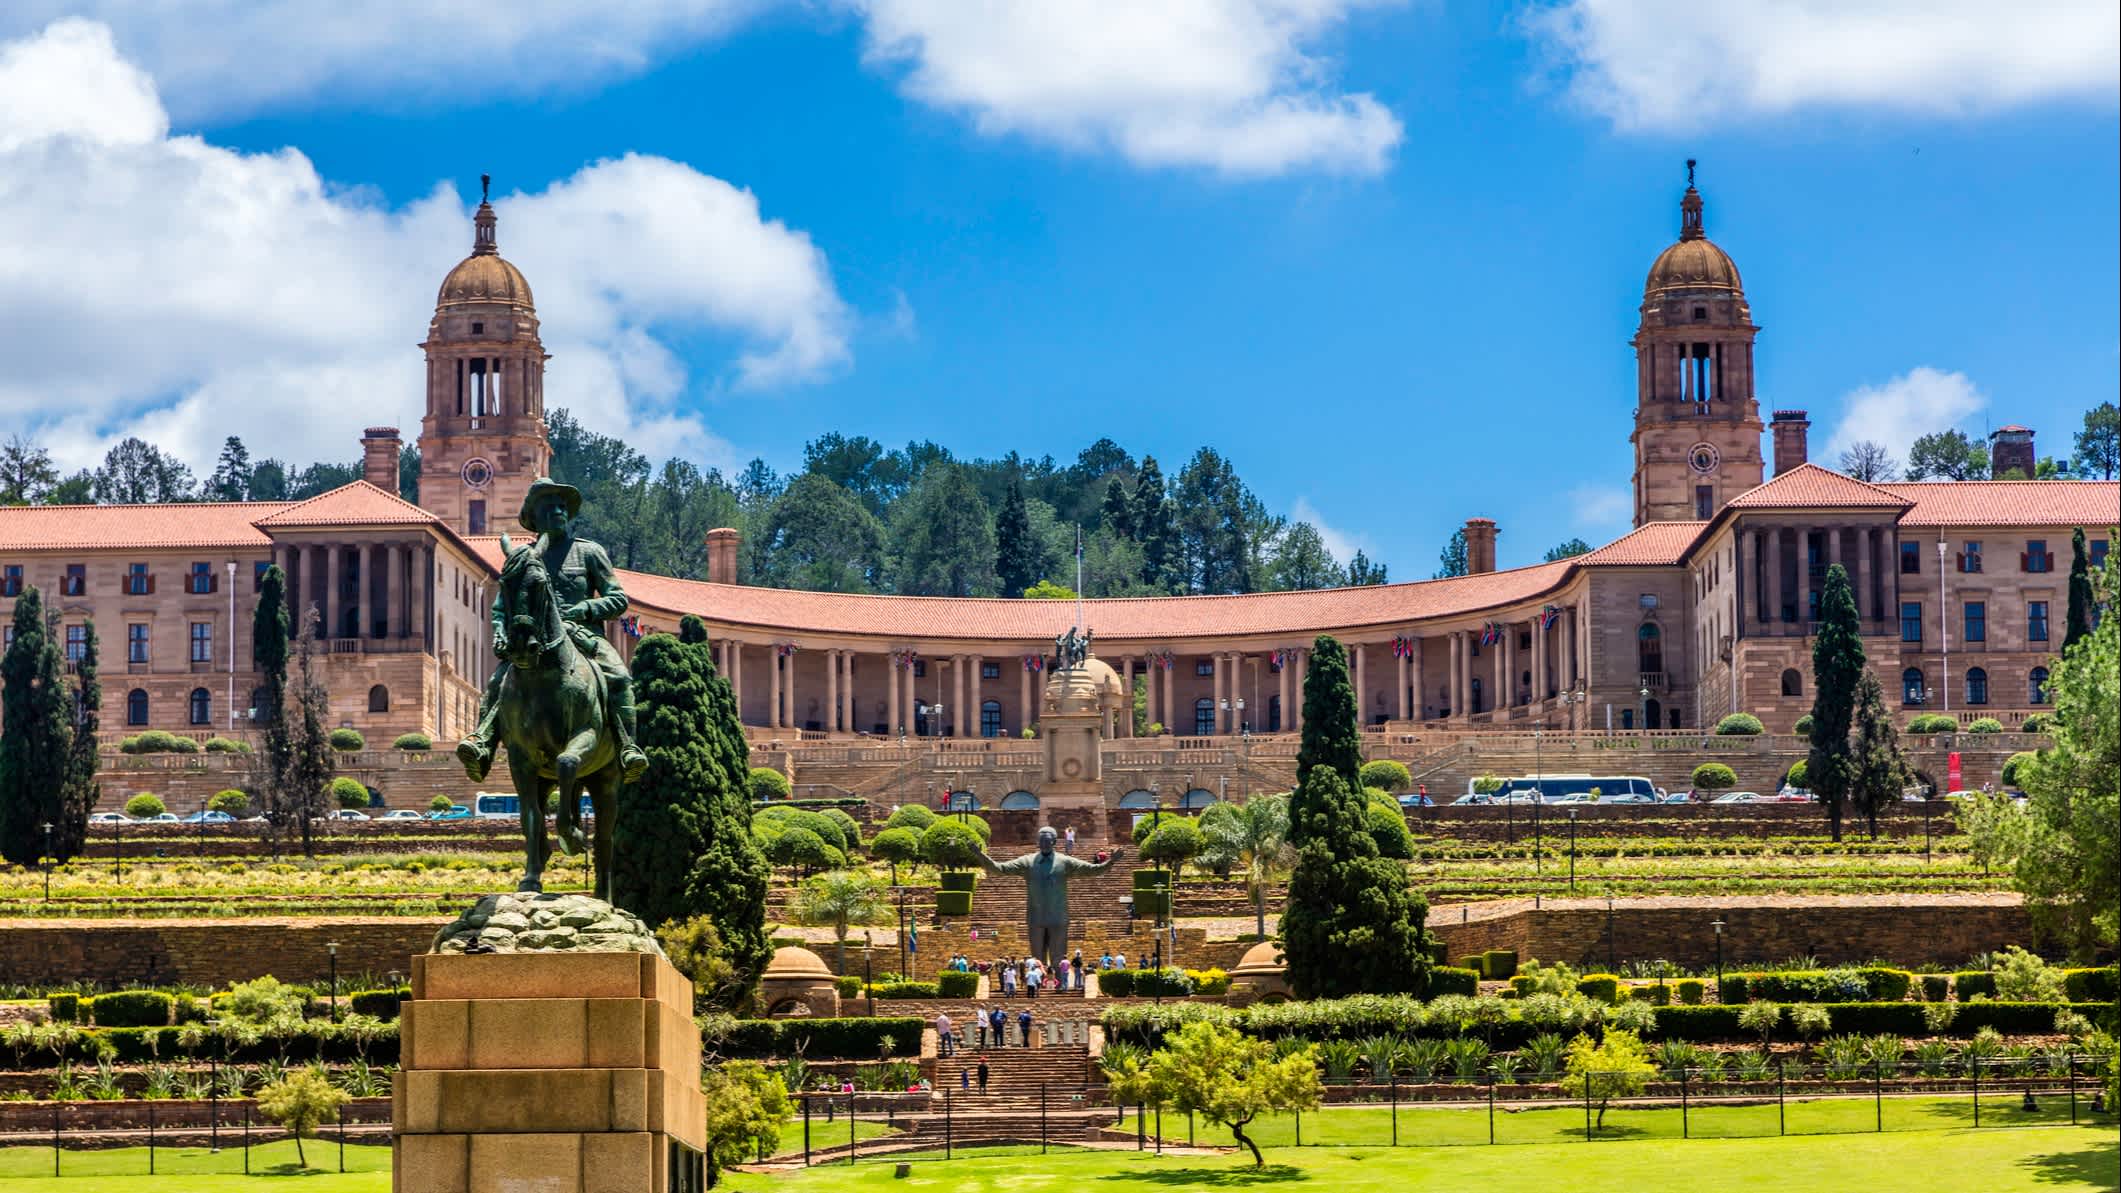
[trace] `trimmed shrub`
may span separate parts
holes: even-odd
[[[1950,976],[1942,974],[1924,974],[1919,977],[1924,1002],[1940,1003],[1949,1000]]]
[[[353,1013],[389,1020],[398,1018],[402,1002],[411,998],[411,988],[407,986],[393,989],[366,990],[353,992],[349,999],[349,1007]]]
[[[938,916],[969,916],[972,904],[972,891],[939,890],[935,896],[935,911]]]
[[[1183,972],[1194,993],[1203,995],[1216,996],[1227,994],[1231,984],[1230,974],[1217,966],[1203,970],[1188,969]]]
[[[1426,946],[1432,965],[1440,967],[1448,964],[1447,946],[1443,941],[1431,939]]]
[[[1444,966],[1435,966],[1430,969],[1427,997],[1433,998],[1454,994],[1470,997],[1478,994],[1479,972],[1469,968]]]
[[[1484,954],[1469,954],[1459,959],[1458,967],[1470,970],[1481,978],[1487,978]]]
[[[1618,1001],[1619,979],[1613,974],[1590,974],[1581,979],[1577,985],[1578,992],[1612,1006]]]
[[[977,864],[983,848],[983,841],[974,830],[953,820],[938,820],[922,832],[922,856],[925,861],[946,870],[963,869]]]
[[[2001,782],[2007,787],[2020,787],[2022,768],[2034,762],[2037,758],[2037,751],[2018,751],[2007,758],[2000,771]]]
[[[1784,1003],[1890,1002],[1905,999],[1915,976],[1907,971],[1883,967],[1850,968],[1826,970],[1738,973],[1725,973],[1722,988],[1724,1002],[1735,1003],[1757,1000]]]
[[[2063,970],[2064,986],[2067,998],[2073,1002],[2114,1002],[2117,997],[2117,987],[2121,987],[2121,967],[2107,966],[2102,968],[2076,968]]]
[[[1721,791],[1735,786],[1737,782],[1736,772],[1729,766],[1719,762],[1705,762],[1696,766],[1691,773],[1691,783],[1694,788],[1709,791]]]
[[[1490,980],[1509,980],[1517,973],[1518,957],[1515,950],[1495,949],[1486,951],[1483,955],[1484,960],[1483,975]]]
[[[1161,920],[1168,917],[1171,904],[1171,891],[1165,887],[1152,889],[1136,889],[1133,894],[1133,907],[1137,917]]]
[[[427,734],[419,732],[409,732],[400,735],[392,741],[393,748],[405,751],[425,751],[433,748],[433,741]]]
[[[1964,1004],[1978,995],[1984,995],[1992,1000],[1996,995],[1996,984],[1994,974],[1986,972],[1965,971],[1953,974],[1953,988],[1956,999]]]
[[[328,737],[328,742],[332,749],[341,752],[357,752],[365,749],[365,737],[356,730],[342,727],[331,731]]]
[[[979,872],[968,870],[947,870],[940,873],[938,889],[948,892],[969,892],[975,890],[979,876]]]
[[[215,735],[203,743],[203,751],[207,753],[226,754],[246,754],[252,752],[252,748],[248,743]]]
[[[1631,987],[1630,1000],[1646,1002],[1655,1006],[1662,1007],[1671,1003],[1672,991],[1668,983],[1651,983]]]
[[[212,795],[207,802],[209,810],[221,812],[240,817],[249,811],[251,804],[250,794],[238,789],[225,789]]]
[[[152,990],[132,990],[99,995],[87,1000],[87,1007],[92,1022],[99,1027],[159,1027],[171,1025],[175,999],[168,993]]]
[[[1799,717],[1793,726],[1792,731],[1794,735],[1809,737],[1812,731],[1814,722],[1811,714],[1807,713]]]
[[[792,795],[792,786],[787,776],[772,768],[764,767],[751,767],[749,774],[751,798],[755,801],[787,800]]]
[[[937,816],[932,810],[921,804],[907,804],[897,807],[882,826],[886,829],[907,828],[920,833],[936,821]]]
[[[195,739],[179,736],[163,730],[149,730],[140,734],[122,739],[120,743],[121,752],[136,754],[167,753],[199,753],[202,747]]]
[[[126,815],[139,819],[151,818],[163,814],[167,809],[160,797],[152,793],[143,791],[135,794],[127,800],[124,809]]]
[[[342,809],[360,809],[370,806],[370,795],[366,786],[356,779],[346,776],[334,777],[328,789],[335,803]]]
[[[2035,713],[2025,718],[2021,726],[2021,732],[2047,734],[2052,732],[2053,714],[2049,713]]]
[[[1136,869],[1131,872],[1131,884],[1134,891],[1153,889],[1169,889],[1171,876],[1170,871],[1159,869]]]
[[[905,999],[933,999],[939,996],[939,986],[938,982],[918,981],[881,982],[869,988],[875,997],[883,1000]]]
[[[48,1011],[52,1020],[60,1022],[78,1022],[80,1013],[80,996],[75,993],[61,993],[49,996],[47,1000]]]
[[[1715,731],[1718,735],[1758,735],[1764,732],[1764,726],[1758,717],[1750,713],[1734,712],[1723,717],[1717,724]]]
[[[1808,760],[1800,759],[1794,763],[1785,774],[1783,781],[1786,786],[1802,789],[1808,789]]]
[[[842,999],[858,997],[862,991],[862,982],[860,977],[856,975],[843,975],[834,977],[833,981],[836,991]]]
[[[1413,852],[1413,838],[1407,827],[1404,812],[1393,803],[1370,803],[1365,810],[1367,831],[1376,845],[1380,857],[1397,860],[1411,859]]]
[[[1924,735],[1957,732],[1958,726],[1955,718],[1944,714],[1928,713],[1915,716],[1909,721],[1906,732],[1912,735]]]
[[[1358,771],[1358,784],[1365,788],[1376,788],[1395,794],[1407,790],[1412,784],[1411,772],[1402,762],[1390,759],[1378,759],[1363,764]]]
[[[1098,975],[1100,995],[1108,997],[1185,997],[1193,992],[1193,985],[1179,969],[1167,968],[1162,970],[1140,969],[1101,971]]]
[[[1674,985],[1680,1004],[1688,1006],[1697,1006],[1703,1004],[1705,985],[1701,979],[1685,978],[1676,981]]]
[[[1966,727],[1965,732],[1976,734],[1988,734],[1999,733],[2003,731],[2003,726],[1998,718],[1988,717],[1982,717],[1969,722]]]
[[[939,974],[936,984],[939,996],[948,999],[970,999],[976,994],[979,974],[967,971],[946,970]]]
[[[1653,1038],[1694,1042],[1705,1042],[1753,1036],[1741,1029],[1738,1022],[1739,1005],[1684,1005],[1664,1008],[1657,1013],[1655,1027],[1650,1034]]]

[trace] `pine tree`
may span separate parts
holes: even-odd
[[[1898,743],[1896,731],[1885,704],[1882,688],[1875,675],[1866,668],[1858,681],[1855,721],[1855,740],[1849,794],[1853,810],[1864,817],[1869,834],[1875,838],[1879,812],[1896,804],[1908,782],[1910,771]]]
[[[64,862],[80,852],[86,840],[88,819],[100,797],[100,786],[97,782],[99,714],[101,697],[99,640],[93,620],[86,622],[82,655],[77,664],[73,700],[72,735],[53,839],[54,861]]]
[[[1104,525],[1120,538],[1132,540],[1134,534],[1133,513],[1127,488],[1122,478],[1114,477],[1107,482],[1101,508]]]
[[[2064,642],[2065,651],[2092,631],[2092,612],[2095,600],[2089,574],[2086,536],[2083,528],[2077,528],[2072,535],[2073,558],[2068,578],[2067,618]]]
[[[1284,952],[1293,989],[1302,998],[1336,997],[1360,993],[1421,993],[1427,985],[1429,963],[1425,947],[1426,900],[1411,890],[1402,864],[1380,857],[1368,827],[1366,801],[1355,781],[1360,759],[1353,695],[1341,646],[1327,635],[1316,640],[1304,690],[1304,726],[1299,785],[1290,798],[1288,840],[1299,850],[1282,921]]]
[[[232,502],[250,500],[252,466],[247,449],[239,437],[232,435],[226,438],[215,469],[205,484],[203,496],[210,500]]]
[[[740,989],[700,992],[718,1005],[734,1005],[754,982],[772,953],[764,922],[768,865],[750,833],[749,757],[729,685],[717,674],[703,621],[688,614],[676,635],[653,635],[643,639],[632,663],[640,708],[639,742],[650,762],[640,780],[621,788],[616,826],[613,902],[658,925],[704,916],[715,926],[724,959],[737,977]]]
[[[1012,479],[996,522],[996,557],[995,570],[1001,595],[1007,597],[1022,597],[1025,590],[1039,581],[1039,555],[1020,484]]]
[[[1469,556],[1464,530],[1461,528],[1453,532],[1439,556],[1439,567],[1433,577],[1439,579],[1461,577],[1469,574]]]
[[[1821,622],[1813,647],[1814,698],[1807,780],[1827,813],[1833,840],[1840,841],[1843,809],[1856,775],[1850,749],[1850,734],[1860,678],[1865,673],[1865,657],[1855,603],[1845,567],[1835,563],[1828,570],[1821,602]]]
[[[1131,511],[1133,538],[1142,548],[1142,582],[1159,591],[1173,591],[1177,580],[1176,572],[1179,562],[1179,540],[1174,507],[1167,497],[1162,472],[1154,457],[1145,457],[1137,479]]]
[[[325,722],[329,712],[329,695],[316,676],[313,661],[315,610],[305,616],[302,632],[296,638],[296,672],[292,689],[294,715],[287,718],[288,758],[281,791],[287,809],[298,827],[305,856],[314,856],[313,823],[326,812],[327,791],[335,775],[336,763]]]
[[[73,717],[61,653],[37,588],[26,587],[16,602],[13,617],[14,637],[0,661],[0,856],[21,867],[35,866],[45,855],[44,823],[53,823],[56,837],[60,809],[58,797],[67,773]]]

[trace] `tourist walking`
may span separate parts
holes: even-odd
[[[1020,1036],[1020,1046],[1026,1048],[1031,1047],[1031,1038],[1033,1023],[1032,1013],[1027,1008],[1019,1011],[1017,1018]]]
[[[947,1011],[939,1011],[936,1017],[935,1025],[938,1036],[939,1056],[948,1057],[954,1054],[954,1026]]]
[[[1002,969],[1002,992],[1004,998],[1015,997],[1018,985],[1018,971],[1016,966],[1005,963]]]
[[[996,1006],[991,1011],[989,1017],[989,1035],[992,1046],[996,1048],[1004,1047],[1006,1043],[1005,1036],[1007,1015],[1000,1007]]]
[[[1068,827],[1065,831],[1065,851],[1070,854],[1073,853],[1076,842],[1076,830],[1072,827]]]
[[[986,1058],[983,1054],[978,1057],[977,1076],[979,1090],[983,1095],[988,1091],[989,1077],[989,1066]]]

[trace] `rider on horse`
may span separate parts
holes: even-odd
[[[541,477],[531,485],[519,512],[519,524],[542,538],[535,544],[552,579],[570,637],[604,680],[612,726],[618,737],[623,778],[632,782],[646,767],[646,758],[636,743],[636,716],[630,673],[617,652],[601,634],[604,622],[623,613],[629,604],[607,553],[600,544],[573,536],[573,521],[579,514],[582,499],[578,488]],[[502,600],[497,596],[491,612],[494,651],[502,656],[482,694],[477,728],[457,745],[456,754],[474,782],[484,780],[493,762],[497,696],[511,664],[506,659],[508,633]]]

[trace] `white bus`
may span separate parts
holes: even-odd
[[[1647,777],[1626,775],[1616,776],[1546,773],[1509,779],[1495,794],[1497,801],[1553,803],[1572,797],[1568,802],[1658,802],[1662,796],[1659,790]]]
[[[472,804],[472,817],[478,819],[516,819],[520,812],[520,800],[516,794],[480,792],[475,794]],[[585,793],[580,798],[580,815],[586,820],[594,818],[591,797]]]

